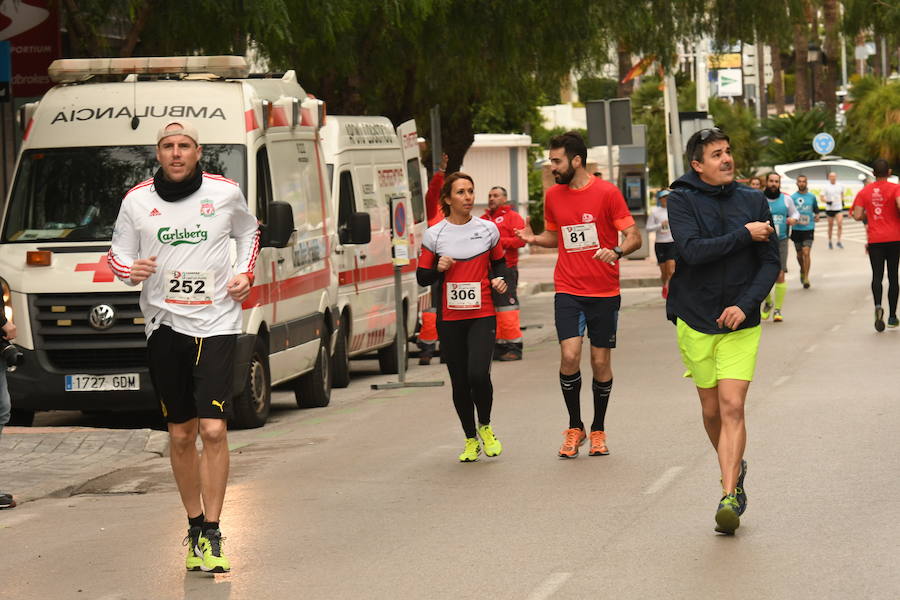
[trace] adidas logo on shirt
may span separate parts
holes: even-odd
[[[150,217],[157,216],[161,216],[162,213],[156,208],[153,208],[151,212],[149,214]]]

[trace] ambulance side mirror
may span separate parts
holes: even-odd
[[[371,240],[371,221],[369,213],[365,212],[355,212],[350,215],[349,227],[346,232],[348,239],[345,243],[360,244],[368,244]]]
[[[261,246],[266,247],[283,248],[287,246],[295,229],[293,217],[293,210],[289,203],[276,201],[268,204],[268,223],[260,226],[261,232]]]

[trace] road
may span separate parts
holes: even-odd
[[[450,387],[375,392],[367,384],[387,379],[372,373],[337,392],[328,408],[297,412],[288,393],[279,393],[273,422],[261,430],[232,432],[233,468],[222,524],[233,573],[213,576],[183,571],[184,520],[166,460],[160,459],[90,482],[71,497],[39,500],[0,514],[0,545],[5,551],[0,597],[13,599],[476,598],[716,598],[747,599],[900,598],[900,526],[895,518],[900,481],[894,474],[900,425],[896,387],[900,330],[873,331],[866,256],[858,226],[850,226],[844,250],[828,251],[821,230],[813,252],[812,289],[800,290],[796,272],[790,273],[784,323],[765,322],[759,361],[748,404],[749,507],[736,537],[717,536],[712,529],[719,488],[716,460],[703,431],[694,387],[682,375],[673,326],[667,323],[657,289],[625,290],[614,366],[615,381],[607,425],[611,455],[564,461],[556,456],[566,422],[557,376],[558,352],[552,325],[552,293],[527,298],[522,322],[545,326],[527,329],[526,361],[494,364],[495,428],[504,445],[503,456],[468,465],[455,461],[464,441],[449,398]],[[447,380],[442,364],[412,370],[414,378]],[[360,374],[373,364],[362,361],[353,366]],[[584,393],[586,419],[592,415]]]

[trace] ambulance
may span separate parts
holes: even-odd
[[[333,386],[344,387],[350,382],[350,358],[377,351],[380,370],[384,373],[397,373],[401,361],[407,361],[408,339],[413,335],[420,313],[420,301],[427,301],[428,288],[419,288],[415,278],[416,260],[424,231],[427,227],[421,174],[423,169],[420,160],[415,121],[407,121],[395,129],[387,117],[329,115],[322,130],[323,146],[338,234],[334,252],[339,275],[338,307],[341,325],[333,358]],[[407,258],[396,265],[401,271],[401,307],[405,338],[398,337],[394,263],[397,252]],[[354,238],[351,232],[355,219],[367,219],[371,234],[367,241]]]
[[[337,309],[337,269],[332,257],[337,237],[319,134],[325,119],[325,104],[307,95],[292,71],[274,78],[251,78],[244,58],[227,56],[57,60],[48,70],[56,85],[37,103],[24,106],[19,116],[24,126],[23,142],[3,217],[0,238],[0,274],[5,311],[18,327],[15,343],[23,350],[25,362],[8,376],[15,421],[28,425],[37,410],[105,411],[158,409],[147,367],[143,318],[138,307],[139,292],[114,278],[105,258],[122,198],[132,186],[151,177],[157,168],[154,143],[156,129],[174,119],[187,118],[197,127],[203,149],[201,168],[237,182],[261,225],[261,249],[250,296],[243,304],[243,331],[238,340],[234,374],[235,392],[233,426],[261,427],[269,416],[272,385],[290,382],[300,407],[328,405],[331,388],[331,355],[341,326]],[[369,231],[352,233],[364,240]]]

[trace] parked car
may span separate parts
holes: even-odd
[[[781,190],[789,195],[797,191],[796,178],[800,175],[805,175],[808,179],[808,189],[819,198],[819,208],[824,210],[824,204],[822,200],[822,191],[824,186],[828,181],[828,174],[834,172],[837,176],[837,182],[844,186],[843,204],[845,208],[849,208],[860,189],[868,183],[874,181],[874,176],[871,168],[857,161],[835,157],[825,157],[819,160],[805,161],[775,165],[774,171],[781,176]],[[890,181],[898,183],[897,176],[891,176]]]

